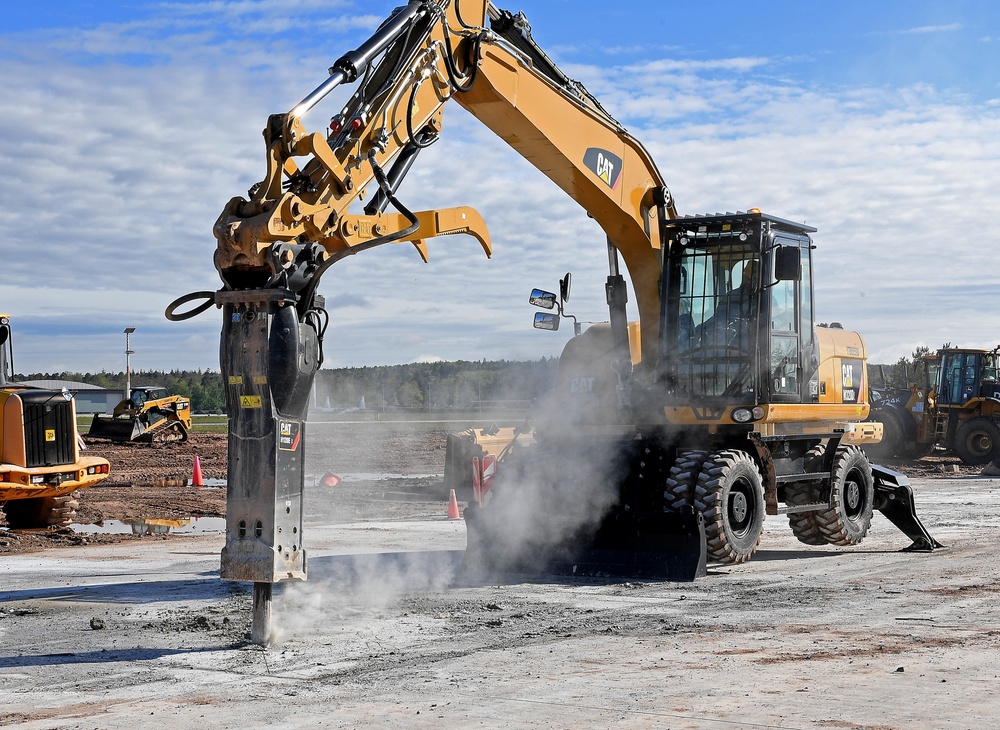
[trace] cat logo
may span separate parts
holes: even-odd
[[[616,189],[623,166],[623,160],[609,151],[597,148],[590,148],[585,152],[584,164],[589,169],[606,184],[612,189]]]
[[[285,451],[296,451],[300,441],[300,423],[292,421],[279,421],[278,438],[278,449]]]

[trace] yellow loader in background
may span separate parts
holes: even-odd
[[[0,313],[0,457],[0,504],[9,529],[63,527],[71,523],[76,514],[78,490],[95,485],[109,477],[109,461],[99,457],[82,456],[76,425],[75,405],[70,392],[29,387],[11,382],[13,372],[13,354],[9,316]]]

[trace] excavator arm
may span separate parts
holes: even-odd
[[[657,344],[659,221],[676,216],[670,196],[648,152],[578,83],[563,75],[533,40],[526,20],[481,0],[413,0],[393,13],[364,45],[335,61],[327,79],[288,113],[271,115],[264,133],[267,156],[266,176],[243,197],[231,199],[216,224],[217,266],[224,281],[234,289],[293,283],[312,295],[317,280],[340,258],[384,243],[412,241],[427,260],[426,240],[442,234],[469,233],[479,240],[488,256],[492,250],[484,221],[468,208],[411,213],[394,194],[421,150],[434,143],[442,133],[444,106],[454,99],[573,198],[603,227],[613,248],[620,252],[631,275],[641,319],[643,351],[652,359]],[[357,83],[357,89],[324,132],[308,133],[301,118],[333,90],[344,83]],[[314,244],[323,249],[303,257],[302,248]],[[366,202],[362,215],[348,209],[358,201]],[[300,313],[312,306],[307,297],[299,300]]]
[[[428,238],[461,233],[473,236],[489,256],[493,252],[484,220],[475,210],[465,207],[411,212],[397,196],[398,187],[420,153],[442,135],[444,106],[454,99],[580,204],[607,233],[609,257],[608,299],[625,386],[631,376],[625,305],[628,296],[617,265],[620,253],[632,279],[642,326],[641,341],[645,361],[654,362],[658,339],[660,249],[663,224],[676,215],[671,197],[647,151],[579,84],[564,76],[537,45],[523,16],[496,9],[487,0],[412,0],[394,11],[367,42],[336,60],[326,79],[289,112],[270,116],[264,131],[266,174],[247,194],[230,200],[215,224],[216,266],[225,285],[220,291],[182,296],[167,309],[168,319],[187,319],[215,304],[224,310],[221,356],[230,420],[226,545],[222,557],[222,578],[255,582],[254,641],[267,642],[271,583],[306,576],[306,553],[301,542],[305,422],[310,389],[323,357],[323,335],[329,318],[317,289],[322,276],[340,259],[388,243],[412,243],[426,262]],[[308,132],[302,118],[331,92],[345,83],[356,88],[324,132]],[[182,314],[177,307],[201,296],[206,302]]]

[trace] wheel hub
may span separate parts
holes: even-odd
[[[845,484],[845,498],[848,509],[852,512],[856,511],[859,507],[861,502],[861,490],[859,484],[854,481],[850,481]]]
[[[731,506],[732,512],[735,522],[742,523],[747,517],[748,511],[748,503],[746,495],[738,492],[733,495]]]

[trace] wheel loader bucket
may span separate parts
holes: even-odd
[[[141,423],[137,420],[132,418],[117,418],[107,415],[96,414],[93,418],[88,435],[89,437],[106,439],[118,442],[126,442],[138,439],[145,430]]]
[[[875,486],[875,507],[914,542],[902,551],[915,552],[928,552],[944,547],[930,535],[916,514],[913,491],[906,476],[885,467],[873,464],[872,468]]]

